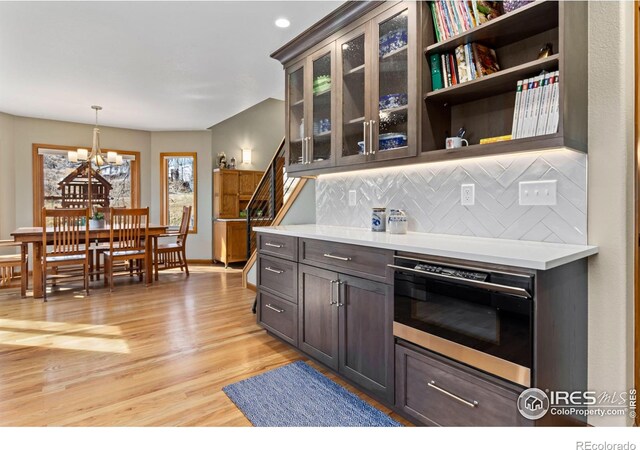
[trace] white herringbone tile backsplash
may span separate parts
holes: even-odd
[[[398,167],[319,176],[316,182],[316,216],[318,224],[360,227],[370,227],[371,207],[403,208],[409,217],[409,230],[434,233],[582,244],[587,244],[587,178],[587,155],[569,150],[558,150],[545,152],[510,155]],[[519,181],[557,180],[557,206],[520,206],[518,201]],[[460,205],[460,185],[464,183],[475,183],[475,206]],[[348,194],[351,189],[357,192],[357,206],[348,206]]]

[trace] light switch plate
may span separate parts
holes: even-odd
[[[461,184],[461,206],[473,206],[475,203],[475,184]]]
[[[349,194],[348,203],[349,206],[356,206],[357,199],[356,198],[356,190],[349,190]]]
[[[557,180],[547,180],[543,181],[535,181],[519,182],[519,204],[524,206],[541,205],[553,206],[557,204]]]

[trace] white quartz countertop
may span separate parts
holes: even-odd
[[[315,239],[401,251],[420,253],[428,255],[464,259],[474,261],[541,270],[548,270],[598,253],[598,246],[562,244],[500,239],[412,232],[402,235],[371,231],[363,228],[357,228],[309,224],[268,227],[255,227],[255,231],[259,232]]]

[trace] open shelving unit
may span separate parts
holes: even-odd
[[[447,155],[453,158],[485,154],[515,152],[560,145],[584,152],[587,147],[587,26],[587,6],[585,2],[560,2],[549,0],[539,0],[441,42],[436,42],[430,2],[424,4],[423,25],[423,81],[422,158],[446,159]],[[480,139],[511,134],[517,81],[555,70],[560,71],[560,117],[557,133],[495,143],[479,145]],[[429,57],[435,54],[451,53],[460,45],[478,42],[495,50],[501,70],[493,74],[433,91]],[[462,150],[444,151],[445,139],[463,127],[467,130],[466,138],[470,145]],[[552,55],[538,60],[539,49],[549,42],[552,46]]]

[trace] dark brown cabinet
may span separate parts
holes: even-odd
[[[331,124],[335,122],[335,91],[334,87],[335,65],[335,42],[322,48],[290,67],[286,71],[286,125],[286,156],[288,171],[316,169],[333,166],[334,161],[335,134],[331,132]]]
[[[299,268],[299,280],[298,284],[299,294],[299,327],[300,333],[299,348],[319,361],[335,370],[338,370],[338,336],[337,273],[301,264]]]
[[[339,339],[339,373],[391,403],[393,399],[393,382],[394,376],[392,320],[393,314],[393,301],[392,286],[340,274],[338,282]]]
[[[417,152],[420,96],[418,58],[418,10],[416,2],[402,2],[396,5],[380,7],[379,14],[368,20],[359,22],[356,28],[286,66],[286,106],[287,166],[289,172],[299,172],[411,156],[415,156]]]
[[[337,40],[337,59],[338,88],[337,102],[338,124],[336,131],[338,146],[337,165],[359,164],[379,160],[415,156],[417,140],[418,88],[418,76],[416,3],[402,3],[387,10]]]
[[[288,171],[300,176],[349,170],[566,147],[587,152],[587,105],[588,79],[583,76],[587,71],[587,1],[536,1],[449,38],[438,41],[434,29],[433,2],[348,2],[271,55],[282,63],[286,70],[287,140],[289,147]],[[481,139],[512,134],[517,82],[537,75],[542,71],[559,71],[559,122],[556,131],[544,134],[528,132],[519,138],[507,141],[480,144]],[[430,61],[453,53],[460,45],[475,42],[495,49],[501,71],[439,89],[433,89]],[[445,149],[445,137],[456,135],[461,127],[465,128],[469,146],[453,151]],[[326,77],[329,57],[331,61],[331,90],[317,96],[318,77]],[[540,47],[548,42],[552,47],[552,54],[538,59]],[[318,119],[330,118],[331,132],[315,125]]]
[[[517,410],[517,400],[522,388],[518,389],[513,385],[502,382],[466,367],[416,348],[412,349],[402,345],[396,345],[396,367],[397,371],[396,390],[396,407],[407,415],[418,421],[427,425],[444,426],[529,426],[533,424],[521,416]]]
[[[393,367],[392,296],[391,287],[382,283],[371,281],[301,264],[299,270],[299,347],[308,354],[379,397],[391,402],[393,398]]]

